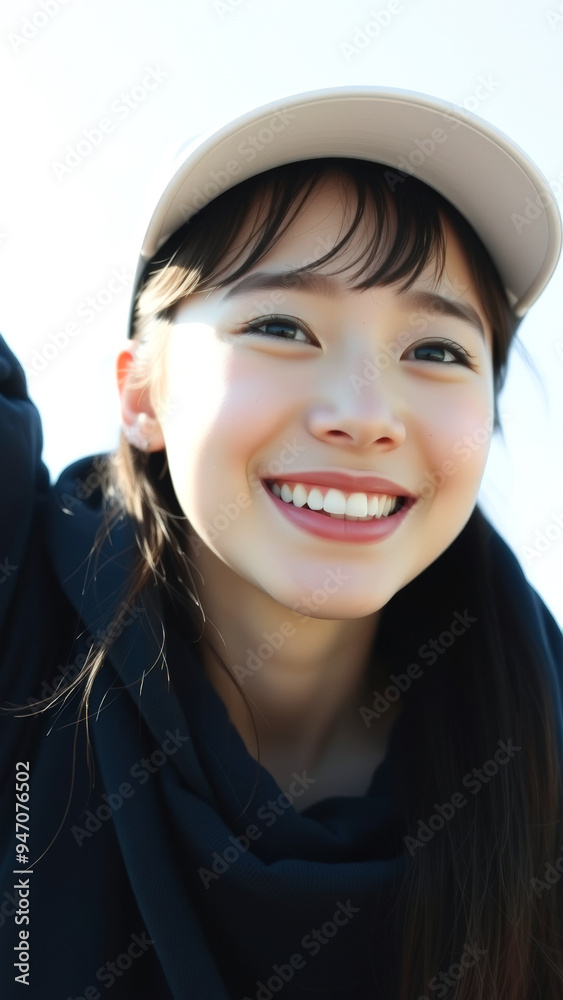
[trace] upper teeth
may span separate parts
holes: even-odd
[[[399,497],[382,494],[369,494],[358,492],[347,494],[335,488],[329,488],[324,496],[322,491],[317,487],[306,487],[302,482],[291,486],[284,482],[281,487],[277,483],[273,483],[272,490],[276,495],[286,502],[291,502],[298,507],[303,507],[306,503],[311,510],[323,510],[327,513],[342,517],[346,516],[359,517],[380,517],[388,515]]]

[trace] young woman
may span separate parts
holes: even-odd
[[[3,724],[3,780],[18,813],[6,809],[0,939],[8,989],[42,997],[154,997],[270,1000],[274,997],[560,1000],[563,996],[562,633],[504,542],[475,504],[493,432],[500,427],[497,404],[516,327],[553,272],[561,243],[558,212],[540,174],[519,149],[483,122],[431,98],[371,88],[344,88],[287,98],[226,125],[184,153],[154,212],[141,253],[129,341],[116,358],[124,430],[114,453],[74,462],[53,487],[41,458],[41,429],[18,361],[2,341],[3,541],[11,569],[0,591],[4,664],[2,682]],[[540,209],[529,226],[528,200]]]

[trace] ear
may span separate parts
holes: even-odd
[[[123,431],[130,443],[143,452],[156,452],[166,448],[161,426],[150,400],[148,387],[140,388],[133,384],[133,372],[139,342],[131,339],[119,351],[116,362],[116,370],[121,409]]]

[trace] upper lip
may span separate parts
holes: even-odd
[[[382,493],[402,497],[414,497],[416,496],[404,487],[385,478],[365,473],[359,474],[343,471],[332,470],[311,472],[307,471],[285,475],[264,477],[269,481],[299,482],[306,484],[333,487],[348,492]]]

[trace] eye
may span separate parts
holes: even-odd
[[[419,359],[438,363],[443,365],[461,364],[467,367],[473,368],[471,361],[474,357],[458,345],[450,341],[434,341],[417,345],[411,348],[409,353],[415,352],[426,352],[436,356]],[[436,355],[449,354],[455,359],[452,361],[446,360]]]
[[[312,336],[301,323],[293,319],[281,316],[276,315],[268,317],[265,317],[246,325],[243,329],[243,333],[249,335],[263,335],[295,342],[308,343],[313,342]],[[297,337],[292,335],[296,332],[300,334],[304,334],[304,337]]]
[[[315,339],[302,322],[293,318],[276,315],[261,318],[245,325],[242,330],[243,335],[272,337],[279,340],[285,340],[297,343],[316,343]],[[447,366],[458,364],[474,369],[471,362],[474,357],[454,342],[447,340],[438,340],[416,345],[410,349],[409,353],[416,352],[424,352],[428,355],[435,355],[416,359]],[[451,361],[443,356],[449,354]]]

